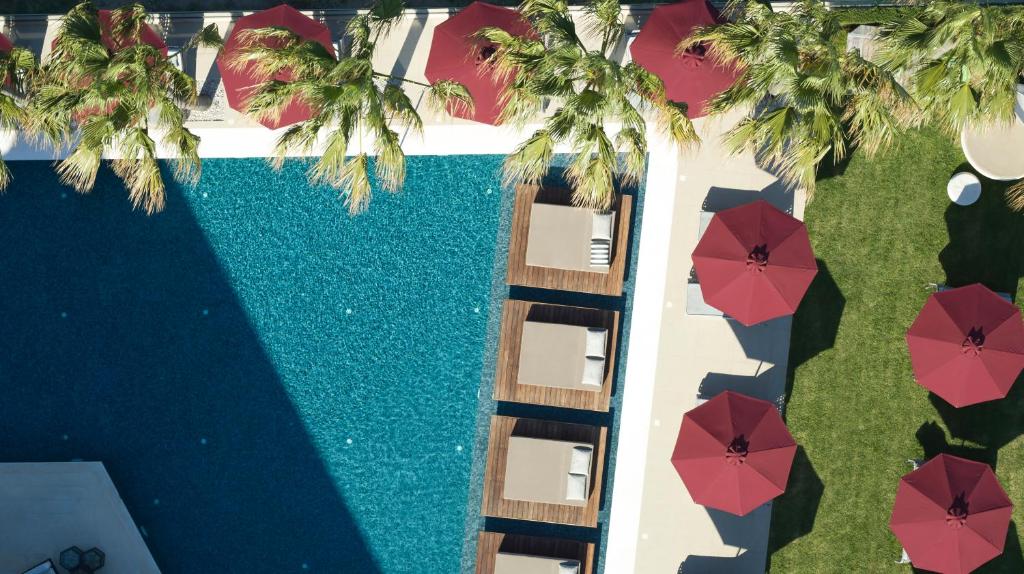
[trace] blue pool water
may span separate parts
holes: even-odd
[[[478,397],[492,312],[498,236],[509,203],[498,182],[499,156],[409,158],[409,178],[401,195],[376,194],[368,213],[351,219],[333,189],[308,186],[300,163],[292,163],[276,174],[260,160],[206,160],[199,188],[170,187],[167,211],[152,218],[130,210],[121,183],[104,171],[92,195],[79,196],[59,184],[48,162],[12,162],[13,182],[0,204],[0,461],[103,460],[160,567],[167,573],[243,572],[452,573],[460,571],[468,510],[467,500],[478,415]]]

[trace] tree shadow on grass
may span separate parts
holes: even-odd
[[[944,214],[950,242],[941,250],[938,259],[946,275],[945,284],[951,287],[958,287],[974,283],[982,283],[994,291],[1007,293],[1015,297],[1019,280],[1024,274],[1024,259],[1020,252],[1020,247],[1024,242],[1024,215],[1014,212],[1007,207],[1004,196],[1008,183],[996,182],[979,176],[982,182],[983,190],[978,201],[971,206],[960,206],[950,203]],[[971,171],[969,165],[963,164],[955,171]]]
[[[823,483],[802,446],[797,449],[786,492],[774,500],[770,534],[768,544],[768,570],[770,570],[772,554],[794,541],[812,531],[824,489]]]
[[[130,210],[122,184],[104,168],[92,196],[81,201],[68,189],[63,197],[54,192],[56,176],[47,162],[23,162],[16,167],[19,186],[0,198],[0,293],[0,340],[5,341],[0,363],[0,461],[59,461],[77,458],[103,461],[161,569],[171,572],[249,572],[333,571],[375,573],[381,571],[337,488],[234,289],[178,187],[169,185],[168,210],[151,218]]]
[[[849,164],[856,153],[858,153],[858,148],[854,142],[847,142],[847,147],[845,155],[841,159],[836,160],[835,155],[831,149],[818,165],[816,172],[816,181],[821,181],[844,175]]]

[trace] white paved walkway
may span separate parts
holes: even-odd
[[[757,167],[751,155],[729,156],[718,141],[727,121],[701,122],[704,142],[698,152],[680,156],[673,198],[647,198],[648,203],[658,201],[669,209],[671,221],[654,228],[645,214],[639,273],[641,283],[646,269],[662,268],[661,291],[659,321],[654,323],[636,313],[631,338],[647,337],[658,345],[653,369],[634,366],[634,360],[644,359],[631,344],[627,376],[605,572],[659,574],[692,573],[724,572],[735,574],[764,572],[771,511],[769,504],[742,518],[707,509],[692,502],[670,459],[684,412],[694,407],[697,394],[707,398],[729,388],[776,402],[784,393],[791,319],[787,317],[750,328],[717,316],[687,315],[686,288],[692,265],[690,255],[697,242],[699,211],[717,211],[762,197],[802,218],[803,196],[789,192],[771,175]],[[646,249],[648,242],[665,242],[660,248]],[[645,287],[639,282],[637,294]]]

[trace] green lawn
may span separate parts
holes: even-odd
[[[1018,383],[1007,399],[956,411],[915,384],[903,335],[930,293],[924,287],[932,281],[957,286],[979,281],[998,291],[1014,293],[1016,302],[1024,299],[1018,285],[1024,269],[1024,215],[1007,210],[1002,197],[1005,186],[986,181],[981,201],[968,208],[953,206],[944,194],[947,177],[966,165],[959,147],[948,138],[928,129],[905,137],[899,148],[872,159],[858,153],[841,173],[822,178],[805,215],[821,270],[793,322],[787,422],[801,448],[787,493],[776,502],[772,528],[770,567],[773,572],[907,572],[910,568],[894,564],[901,550],[887,525],[899,477],[911,469],[905,460],[947,452],[992,463],[1004,487],[1017,505],[1004,555],[979,571],[1024,573],[1021,551],[1024,526],[1024,427],[1024,382]]]

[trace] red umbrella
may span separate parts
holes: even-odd
[[[98,10],[97,17],[100,28],[100,39],[107,50],[113,53],[135,45],[139,42],[133,35],[123,36],[115,36],[113,18],[114,14],[112,10]],[[140,34],[142,42],[157,49],[165,58],[168,54],[168,47],[162,36],[148,24],[144,24],[141,29]],[[81,122],[104,111],[100,107],[81,111],[74,116],[75,120]],[[117,100],[108,103],[105,110],[108,115],[117,107]],[[51,48],[57,45],[55,38],[51,43]],[[85,86],[91,80],[83,80]]]
[[[981,284],[973,285],[936,293],[931,296],[908,331],[906,337],[917,382],[956,407],[1004,398],[1024,367],[1024,327],[1019,309]]]
[[[286,4],[282,4],[275,7],[239,18],[236,22],[220,56],[217,61],[229,105],[234,109],[244,113],[246,108],[245,101],[256,86],[270,79],[287,82],[295,79],[291,70],[282,70],[273,78],[258,78],[252,64],[239,68],[233,68],[226,65],[238,50],[243,47],[239,39],[241,31],[271,27],[288,29],[304,39],[318,42],[334,57],[335,52],[331,39],[331,32],[326,26],[304,15]],[[269,119],[259,120],[264,126],[273,129],[311,119],[313,110],[303,100],[294,99],[286,106],[277,120]],[[266,40],[264,45],[273,46],[275,42]]]
[[[100,27],[100,39],[106,49],[112,52],[135,45],[137,42],[134,36],[115,37],[113,31],[113,10],[98,10],[98,20]],[[168,53],[167,45],[163,37],[148,24],[144,24],[141,30],[141,38],[143,42],[157,49],[166,57]],[[0,50],[9,51],[11,48],[4,48],[4,41],[8,47],[11,43],[4,38],[0,45]],[[57,46],[55,38],[51,43],[51,47]]]
[[[98,18],[101,29],[101,40],[105,47],[112,52],[135,45],[137,40],[133,37],[115,37],[113,33],[113,14],[111,10],[98,10]],[[150,25],[146,24],[141,28],[141,36],[142,42],[156,48],[166,57],[168,54],[168,48],[164,39]]]
[[[502,110],[500,97],[511,78],[502,80],[494,76],[488,61],[495,48],[488,43],[472,36],[483,27],[498,27],[513,35],[532,37],[536,36],[532,27],[517,11],[478,1],[471,4],[435,28],[425,72],[428,81],[434,83],[443,80],[453,80],[466,86],[474,100],[475,114],[450,105],[448,111],[454,116],[495,125]]]
[[[121,37],[114,37],[113,30],[113,10],[98,10],[98,20],[100,27],[100,38],[106,49],[112,52],[135,45],[137,41],[133,36]],[[168,55],[167,45],[163,37],[148,24],[144,24],[141,31],[141,38],[143,42],[159,50],[164,56]],[[10,48],[4,48],[4,41],[8,47],[11,43],[4,38],[0,45],[0,50],[9,52]],[[56,46],[56,38],[51,43],[51,47]]]
[[[890,523],[890,527],[905,549],[915,567],[942,573],[969,573],[1003,552],[1012,510],[1012,503],[988,465],[942,453],[918,469],[902,477],[898,489]]]
[[[726,391],[685,414],[671,460],[694,501],[700,504],[742,516],[781,494],[785,491],[797,444],[788,431],[777,409],[772,403],[730,391]]]
[[[794,313],[817,272],[817,266],[806,229],[802,222],[782,212],[762,199],[751,203],[716,213],[694,251],[692,257],[705,301],[747,326]]]
[[[705,115],[707,102],[716,94],[730,87],[736,79],[737,72],[733,67],[722,64],[699,44],[688,49],[684,53],[676,55],[677,45],[697,27],[712,25],[718,22],[718,12],[704,0],[684,0],[677,3],[659,6],[654,9],[630,47],[632,59],[640,66],[659,77],[664,83],[668,100],[688,103],[688,117],[693,118]]]

